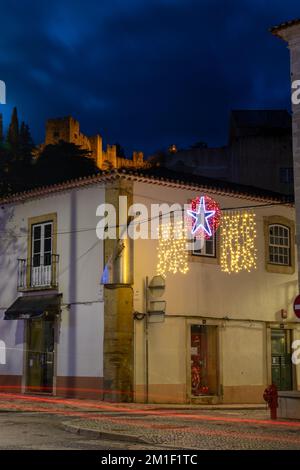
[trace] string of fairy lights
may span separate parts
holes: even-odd
[[[238,273],[242,271],[250,272],[252,269],[256,269],[257,252],[256,243],[257,234],[256,229],[256,215],[252,211],[246,212],[247,211],[241,213],[237,212],[231,212],[223,215],[220,230],[221,247],[220,254],[220,259],[221,271],[228,273]]]
[[[160,275],[166,276],[168,272],[175,274],[179,272],[183,274],[187,273],[189,269],[188,262],[188,252],[186,249],[186,233],[183,220],[181,218],[175,220],[172,222],[166,222],[161,224],[158,228],[159,233],[158,252],[157,274]]]
[[[190,206],[193,210],[187,211],[194,219],[185,224],[182,218],[170,219],[166,221],[162,220],[159,228],[157,273],[166,277],[168,273],[176,274],[178,272],[185,274],[189,271],[188,257],[190,252],[187,249],[188,232],[197,232],[197,238],[203,239],[202,247],[206,240],[213,236],[216,229],[220,226],[220,267],[221,271],[228,274],[237,273],[244,271],[249,272],[257,268],[257,246],[256,215],[254,211],[250,208],[227,210],[220,216],[220,208],[218,204],[210,198],[207,197],[207,206],[205,206],[205,196],[192,201]]]
[[[225,208],[221,210],[219,204],[209,196],[204,196],[207,207],[207,212],[214,212],[214,216],[211,221],[210,226],[212,234],[202,229],[206,227],[202,222],[200,230],[195,233],[195,239],[200,239],[202,245],[214,235],[215,231],[219,228],[220,234],[220,270],[226,274],[237,273],[244,271],[249,272],[256,268],[257,262],[257,249],[256,214],[253,210],[268,206],[289,204],[288,200],[284,202],[263,204],[233,208]],[[159,225],[157,273],[165,276],[169,273],[176,274],[177,272],[185,274],[189,271],[189,250],[187,250],[188,231],[194,229],[191,219],[187,224],[183,222],[182,217],[177,218],[171,217],[168,221],[162,220]],[[70,231],[55,232],[61,235],[96,230],[92,228],[83,228]],[[190,202],[191,211],[196,212],[202,198],[198,197]],[[14,238],[28,237],[27,233],[14,234]],[[156,217],[152,217],[135,223],[141,224],[152,220]],[[0,230],[0,239],[6,239],[5,231]],[[111,225],[110,228],[125,228],[125,225]]]

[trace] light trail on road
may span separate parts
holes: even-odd
[[[224,430],[208,429],[210,428],[200,429],[197,427],[188,425],[181,429],[181,426],[155,423],[150,423],[142,419],[137,422],[139,423],[134,422],[129,418],[123,418],[116,416],[101,416],[74,410],[64,410],[57,408],[47,408],[40,406],[31,406],[20,404],[15,404],[7,403],[6,408],[14,411],[47,413],[69,417],[79,418],[87,420],[93,420],[114,423],[121,425],[126,425],[133,428],[142,428],[170,431],[178,429],[182,432],[202,436],[220,437],[242,441],[249,440],[269,442],[274,442],[300,445],[300,437],[279,436],[275,436],[264,432],[262,433],[249,432],[245,430],[241,430],[237,431],[228,429]],[[202,419],[200,425],[204,425],[211,422],[210,417],[207,416]],[[166,416],[158,415],[161,419]],[[33,398],[37,397],[29,397]]]
[[[10,399],[44,403],[51,404],[57,404],[74,407],[84,408],[88,408],[101,411],[114,412],[119,412],[140,415],[159,416],[173,418],[178,418],[201,421],[221,422],[228,423],[249,424],[253,424],[265,426],[300,428],[300,422],[278,420],[274,421],[262,419],[218,416],[214,416],[177,412],[176,413],[164,410],[154,410],[143,408],[138,409],[124,406],[122,405],[115,405],[107,403],[103,403],[99,404],[85,400],[84,402],[72,399],[64,399],[48,397],[42,397],[23,395],[18,394],[0,393],[0,398],[5,399]]]

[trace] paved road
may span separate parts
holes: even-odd
[[[208,413],[208,420],[202,420],[198,423],[185,419],[179,423],[177,420],[161,417],[142,416],[138,418],[130,415],[115,417],[120,424],[124,419],[134,424],[134,421],[144,429],[144,437],[149,437],[150,445],[124,442],[102,440],[98,438],[70,433],[63,429],[63,424],[66,420],[66,416],[40,412],[0,412],[0,450],[40,449],[44,450],[48,449],[63,450],[110,450],[167,449],[175,445],[178,449],[184,447],[202,449],[300,449],[300,428],[285,429],[274,427],[264,427],[257,424],[242,424],[210,421],[211,416],[215,413]],[[81,421],[76,417],[68,416],[67,422],[77,424]],[[101,422],[111,421],[111,417],[102,415]],[[82,422],[83,426],[88,422],[86,417]],[[225,417],[229,417],[227,412],[221,414]],[[222,416],[219,412],[216,416]],[[141,435],[141,427],[138,434]]]
[[[47,397],[7,394],[0,394],[0,449],[53,449],[58,450],[71,449],[99,450],[178,449],[293,449],[300,450],[300,421],[270,422],[267,409],[246,409],[242,410],[234,409],[208,410],[200,409],[162,409],[137,405],[121,405],[81,400],[66,400]],[[63,427],[66,422],[70,425],[80,428],[94,429],[99,433],[117,433],[117,440],[104,440],[94,436],[67,432]],[[137,443],[141,436],[147,443]],[[124,435],[129,436],[124,442]]]
[[[130,443],[106,441],[70,433],[64,430],[62,424],[66,419],[65,417],[44,413],[0,412],[0,450],[98,450],[127,450],[150,449],[162,449],[158,446],[143,446]]]

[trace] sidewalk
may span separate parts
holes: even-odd
[[[162,404],[152,403],[148,404],[140,403],[110,403],[114,406],[119,407],[123,407],[125,406],[131,409],[136,409],[134,408],[149,410],[238,410],[265,409],[267,405],[263,404],[218,404],[214,405],[206,404]]]
[[[269,449],[287,448],[300,449],[300,421],[271,421],[266,410],[249,408],[240,411],[235,408],[224,410],[208,410],[198,409],[193,411],[185,410],[156,410],[152,407],[144,411],[140,409],[125,413],[120,412],[92,415],[79,419],[63,422],[64,429],[69,432],[97,439],[147,445],[158,445],[167,448],[191,450],[196,449]]]
[[[38,408],[42,407],[46,409],[55,405],[61,408],[82,409],[86,411],[109,412],[126,411],[130,412],[135,410],[142,411],[166,411],[171,410],[175,411],[218,410],[266,410],[266,404],[218,404],[214,405],[208,404],[160,404],[152,403],[148,404],[140,403],[112,402],[96,400],[56,397],[51,395],[35,394],[18,394],[5,392],[0,394],[0,411],[7,410],[20,409],[33,406],[38,403]]]

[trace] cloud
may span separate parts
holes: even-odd
[[[22,115],[29,122],[37,143],[43,139],[46,117],[72,114],[80,120],[83,129],[87,134],[101,133],[107,142],[120,142],[127,150],[142,149],[147,153],[175,142],[182,147],[199,140],[207,141],[214,146],[226,143],[230,108],[287,108],[289,104],[289,60],[287,48],[267,31],[270,26],[297,16],[298,5],[296,1],[271,1],[255,0],[184,0],[119,0],[53,1],[50,9],[46,2],[29,1],[21,3],[14,0],[1,6],[0,79],[7,83],[7,103],[5,118],[13,105],[17,105]]]

